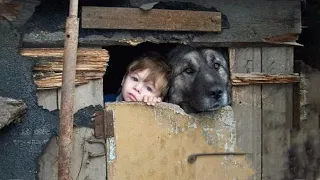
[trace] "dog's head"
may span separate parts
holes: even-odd
[[[229,76],[227,60],[220,50],[204,48],[199,49],[188,46],[179,46],[171,51],[168,56],[168,63],[172,69],[172,75],[170,79],[170,86],[167,97],[168,102],[180,105],[187,113],[195,113],[207,111],[213,111],[230,103],[230,99]]]

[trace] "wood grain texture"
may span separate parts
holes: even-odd
[[[288,152],[290,145],[290,132],[292,120],[292,110],[293,106],[292,101],[292,84],[271,84],[269,85],[262,85],[262,114],[263,124],[262,128],[263,138],[262,142],[263,164],[262,175],[263,179],[285,179],[286,173],[288,173]],[[262,50],[262,72],[271,74],[284,73],[288,74],[293,73],[293,47],[264,47]]]
[[[249,153],[248,157],[251,161],[251,165],[255,170],[255,174],[249,179],[260,180],[261,178],[261,111],[261,85],[252,85],[248,86],[232,86],[232,105],[234,113],[234,117],[237,125],[237,144],[241,149],[243,151]],[[230,48],[229,50],[230,66],[231,76],[241,73],[261,72],[261,48]]]
[[[221,13],[219,12],[191,11],[181,10],[166,10],[154,9],[146,11],[142,10],[138,8],[125,8],[103,7],[94,7],[88,6],[86,7],[82,7],[82,28],[112,29],[148,30],[178,31],[196,31],[219,32],[221,31]]]
[[[62,83],[63,59],[63,48],[27,48],[25,49],[21,49],[20,52],[23,55],[29,57],[37,58],[37,62],[34,68],[34,79],[37,89],[53,89],[61,87]],[[107,63],[109,59],[109,55],[107,51],[103,49],[95,48],[80,48],[79,47],[77,57],[76,74],[75,85],[85,84],[89,82],[89,80],[102,79],[105,73],[107,67]]]
[[[231,84],[234,86],[244,85],[263,84],[280,84],[295,83],[299,82],[299,75],[298,73],[290,74],[273,74],[259,73],[253,72],[255,73],[233,73],[231,79]]]

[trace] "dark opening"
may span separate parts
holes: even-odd
[[[150,51],[154,51],[159,53],[164,56],[166,56],[168,52],[176,46],[176,44],[162,43],[164,44],[145,43],[143,43],[136,46],[109,46],[104,49],[108,50],[110,58],[108,64],[107,71],[106,69],[106,74],[104,76],[104,94],[117,94],[121,84],[122,79],[126,71],[127,66],[137,57],[144,53],[145,52]]]

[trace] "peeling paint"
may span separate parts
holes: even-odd
[[[123,40],[119,40],[119,42],[122,42],[130,44],[132,46],[136,46],[142,43],[146,42],[146,41],[135,39],[126,40],[128,39],[121,39]]]
[[[233,156],[213,156],[199,157],[194,164],[189,164],[187,160],[191,154],[200,153],[227,152],[234,152],[236,149],[236,131],[232,108],[226,106],[219,111],[194,115],[188,115],[182,110],[178,106],[167,103],[160,103],[155,106],[148,106],[141,103],[123,102],[125,103],[112,103],[107,106],[107,110],[113,110],[117,119],[115,123],[115,138],[112,145],[113,151],[114,161],[108,163],[108,179],[168,179],[204,179],[202,180],[220,179],[233,180],[234,178],[247,179],[255,172],[250,167],[245,155]]]
[[[109,148],[109,154],[108,154],[109,156],[108,161],[109,163],[115,160],[116,158],[116,149],[115,138],[109,138],[107,139]]]

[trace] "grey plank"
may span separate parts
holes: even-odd
[[[237,146],[243,151],[249,153],[248,157],[251,161],[252,168],[256,169],[255,170],[255,174],[250,178],[256,180],[261,180],[261,85],[252,85],[250,86],[233,86],[232,89],[233,104],[232,105],[234,113],[235,120],[237,125],[236,129],[237,139]],[[230,48],[230,67],[231,73],[240,73],[261,72],[261,48]]]
[[[286,175],[288,166],[288,158],[287,154],[290,144],[290,131],[292,119],[292,111],[293,107],[292,100],[292,84],[282,84],[278,85],[262,85],[262,124],[263,122],[262,130],[263,136],[262,145],[263,161],[262,178],[265,179],[271,179],[276,180],[284,179]],[[267,73],[293,73],[293,47],[281,47],[267,48],[262,48],[262,72]]]

